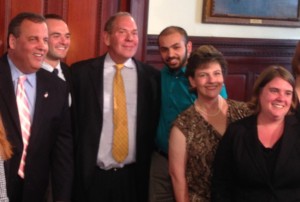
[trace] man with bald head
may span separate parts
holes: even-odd
[[[119,12],[109,18],[105,25],[104,35],[103,39],[108,49],[107,53],[99,57],[79,62],[71,66],[72,79],[74,88],[75,109],[78,120],[75,124],[77,128],[76,140],[75,189],[75,201],[86,202],[94,201],[117,202],[146,202],[148,198],[148,188],[149,180],[150,158],[153,147],[154,135],[159,113],[159,72],[152,67],[134,59],[138,46],[138,30],[134,18],[127,12]],[[117,152],[116,140],[122,133],[122,144],[122,155]],[[114,93],[121,82],[125,91],[118,93]],[[117,111],[125,111],[120,122],[116,115]],[[120,94],[125,95],[121,105],[118,98]],[[123,130],[118,130],[119,126]]]

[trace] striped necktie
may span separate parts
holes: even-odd
[[[113,91],[114,97],[113,95],[114,102],[113,100],[114,105],[113,116],[114,130],[113,143],[112,154],[114,159],[118,162],[123,162],[126,158],[128,154],[128,123],[127,119],[126,100],[124,84],[123,79],[121,73],[121,69],[125,66],[122,64],[117,64],[115,65],[116,69],[116,72],[114,77],[113,86]]]
[[[21,131],[23,143],[23,150],[21,159],[18,171],[18,175],[22,178],[26,177],[25,176],[24,172],[27,149],[29,141],[31,124],[29,105],[26,93],[24,84],[26,80],[26,75],[21,75],[18,80],[17,91],[16,96],[20,122],[21,127]]]

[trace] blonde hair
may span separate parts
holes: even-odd
[[[0,118],[0,156],[3,160],[7,160],[7,159],[11,158],[12,154],[13,154],[12,150],[11,145],[7,139],[6,134],[2,120],[1,116]]]

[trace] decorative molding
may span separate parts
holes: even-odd
[[[103,6],[102,5],[103,1],[102,0],[98,0],[96,5],[98,9],[97,10],[96,28],[98,34],[96,35],[97,39],[96,38],[97,44],[95,46],[95,52],[96,54],[100,54],[100,44],[103,43],[101,35],[102,31],[102,22],[101,18]]]
[[[276,64],[281,65],[290,70],[291,70],[291,60],[297,44],[298,40],[266,39],[233,38],[215,37],[198,37],[194,36],[189,38],[193,45],[194,49],[201,45],[208,44],[215,46],[220,51],[223,53],[228,63],[228,74],[226,77],[226,84],[228,93],[230,98],[243,101],[249,100],[251,96],[252,87],[257,76],[263,69],[270,65]],[[157,35],[148,35],[148,41],[146,49],[147,51],[145,62],[152,65],[158,69],[160,69],[163,65],[157,44]],[[237,89],[237,83],[239,84]]]
[[[247,56],[264,57],[268,56],[275,57],[279,56],[282,57],[291,57],[297,44],[297,40],[273,39],[260,39],[238,38],[211,37],[189,37],[193,44],[194,48],[204,44],[209,44],[214,46],[220,50],[225,56]],[[157,35],[148,35],[147,51],[158,51],[157,44]]]

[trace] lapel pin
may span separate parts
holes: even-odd
[[[46,98],[48,97],[48,93],[47,91],[44,95],[45,99]]]

